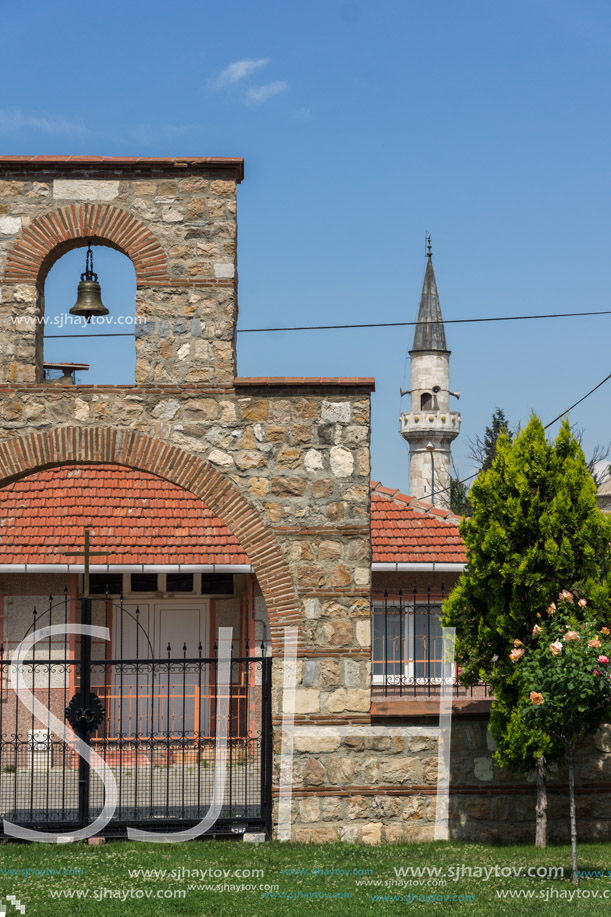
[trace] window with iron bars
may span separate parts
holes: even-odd
[[[381,600],[374,599],[372,605],[372,686],[382,686],[385,692],[398,690],[401,694],[403,686],[432,685],[441,685],[443,664],[442,647],[441,606],[446,594],[442,591],[434,595],[429,588],[425,594],[414,592],[405,595],[401,590],[393,597],[386,592]]]

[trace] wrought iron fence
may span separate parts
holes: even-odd
[[[443,669],[441,611],[446,592],[443,586],[435,593],[429,586],[424,592],[414,587],[410,590],[401,590],[390,596],[388,591],[372,601],[372,687],[374,696],[433,698],[441,696]],[[461,685],[458,678],[459,672],[456,668],[449,682],[456,697],[484,698],[490,696],[486,684],[467,688]]]
[[[177,653],[169,644],[165,655],[156,656],[144,630],[135,619],[134,627],[143,634],[132,654],[122,653],[122,640],[108,647],[95,644],[96,658],[91,658],[91,641],[88,636],[44,638],[22,662],[23,681],[46,712],[37,718],[8,685],[12,654],[0,646],[0,817],[30,828],[59,831],[87,825],[102,812],[105,786],[66,741],[66,727],[54,730],[49,714],[72,726],[113,771],[118,785],[118,805],[105,834],[124,835],[128,826],[171,832],[195,825],[205,816],[212,802],[215,777],[216,725],[219,661],[216,655],[204,658],[201,644],[190,653],[185,642]],[[240,833],[253,826],[269,832],[271,823],[271,659],[246,647],[242,656],[232,657],[226,754],[227,776],[221,813],[210,834]],[[70,615],[67,596],[41,614],[34,609],[30,633],[56,623],[68,623]],[[106,614],[128,619],[132,617],[122,602],[106,606]],[[85,598],[84,610],[90,619],[92,603]]]

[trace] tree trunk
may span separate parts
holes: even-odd
[[[570,813],[571,849],[572,865],[572,884],[576,886],[579,884],[577,857],[577,834],[576,821],[575,798],[574,771],[574,756],[575,744],[573,743],[568,747],[566,756],[568,763],[569,787]]]
[[[547,830],[547,809],[548,805],[547,794],[547,762],[545,756],[543,755],[536,760],[536,788],[537,792],[536,815],[536,830],[535,843],[538,848],[546,848]]]

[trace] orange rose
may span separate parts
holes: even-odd
[[[537,624],[535,624],[533,628],[532,635],[536,636],[541,632],[542,628]]]
[[[555,642],[551,644],[549,648],[553,656],[559,656],[562,652],[562,643],[557,639]]]
[[[583,598],[578,601],[578,605],[581,607],[585,607],[587,605],[587,601]]]
[[[601,633],[604,635],[609,635],[610,633],[610,631],[608,627],[602,627],[601,629]]]
[[[537,706],[543,704],[543,695],[538,692],[532,691],[530,694],[530,699],[533,705]]]
[[[516,662],[524,655],[525,651],[523,648],[515,648],[510,652],[509,657],[512,662]]]
[[[548,607],[547,612],[549,615],[553,615],[556,610],[556,606],[555,603],[551,603]]]
[[[518,647],[523,645],[521,640],[520,640],[516,638],[513,642],[514,647]]]
[[[601,641],[597,637],[588,641],[588,646],[595,648],[597,648],[601,646]]]
[[[560,598],[572,604],[574,600],[574,597],[572,593],[566,590],[562,590],[560,594]]]

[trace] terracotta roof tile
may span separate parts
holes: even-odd
[[[93,549],[109,551],[98,563],[123,564],[132,563],[249,564],[249,559],[233,534],[203,502],[175,485],[149,474],[111,465],[76,465],[37,472],[0,490],[0,564],[79,562],[64,552],[68,545],[80,545],[84,527],[91,528]],[[371,512],[373,563],[465,562],[463,543],[458,531],[460,517],[372,481]]]
[[[35,473],[0,490],[0,564],[80,562],[63,551],[68,545],[80,545],[84,527],[91,528],[93,550],[108,550],[108,556],[97,559],[98,563],[120,564],[137,563],[249,564],[247,555],[231,532],[202,501],[176,486],[153,475],[108,465],[84,465],[51,469]]]
[[[379,482],[372,481],[371,521],[372,559],[374,563],[408,563],[423,562],[462,563],[466,562],[463,543],[458,530],[460,518],[448,511],[382,486]]]

